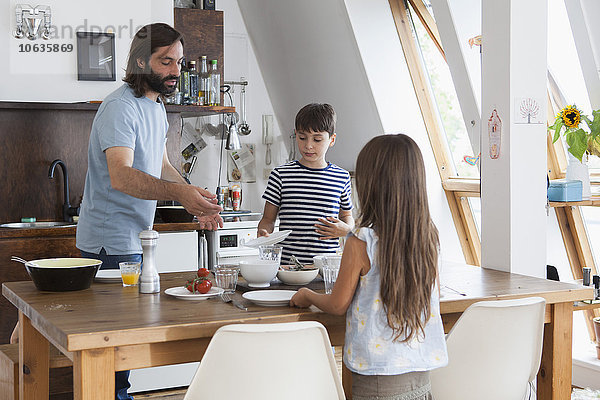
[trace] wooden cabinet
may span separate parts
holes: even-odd
[[[75,227],[66,227],[62,228],[41,230],[25,229],[10,230],[6,229],[0,229],[0,283],[15,281],[30,280],[24,265],[10,260],[11,254],[29,260],[52,257],[80,257],[80,252],[75,246]],[[0,300],[0,343],[8,343],[12,330],[18,319],[18,313],[13,305],[1,295]]]
[[[174,28],[184,35],[184,52],[187,61],[196,61],[198,71],[200,68],[200,59],[203,55],[207,56],[208,61],[216,59],[218,70],[221,76],[221,83],[223,82],[224,72],[224,46],[223,11],[182,8],[174,8]],[[223,94],[221,94],[221,100],[220,104],[223,104]]]
[[[75,245],[76,227],[62,227],[46,229],[14,229],[0,228],[0,284],[6,282],[30,280],[23,264],[9,260],[12,254],[28,260],[58,257],[80,257],[80,252]],[[0,295],[0,344],[8,343],[12,330],[18,319],[18,314],[14,306]],[[193,223],[160,223],[153,226],[159,233],[168,232],[176,232],[201,230],[200,224]],[[198,264],[187,263],[183,266],[192,268]],[[197,255],[197,247],[193,247],[190,252]]]

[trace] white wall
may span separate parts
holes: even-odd
[[[0,93],[0,101],[22,101],[73,102],[93,100],[101,100],[114,89],[122,84],[127,57],[132,37],[140,27],[152,22],[164,22],[173,25],[173,0],[107,0],[101,1],[81,0],[77,1],[61,0],[46,0],[39,4],[51,6],[53,33],[50,40],[39,39],[32,41],[26,38],[16,39],[12,34],[16,27],[15,4],[28,4],[18,0],[2,1],[0,8],[0,48],[5,49],[7,59],[0,66],[0,76],[4,77]],[[116,69],[116,82],[103,82],[77,81],[77,56],[75,31],[111,31],[115,33]],[[51,53],[19,52],[19,44],[43,44],[71,44],[74,51]],[[34,7],[39,3],[30,3]]]
[[[328,154],[328,159],[346,169],[353,170],[356,155],[370,137],[383,133],[383,128],[376,108],[345,6],[343,0],[325,1],[314,0],[296,1],[258,0],[238,0],[242,14],[282,131],[289,132],[293,129],[294,117],[301,107],[311,102],[330,103],[336,110],[338,118],[337,128],[338,140]]]
[[[284,124],[275,124],[274,129],[275,140],[271,146],[272,150],[272,161],[270,165],[265,165],[265,156],[266,146],[262,144],[262,115],[275,115],[267,89],[236,0],[218,0],[217,9],[224,11],[224,76],[221,81],[239,81],[242,76],[249,82],[246,91],[247,120],[252,132],[248,136],[239,136],[242,144],[255,144],[256,174],[256,183],[242,183],[243,195],[242,208],[254,211],[263,211],[264,201],[260,198],[266,186],[269,170],[286,162],[288,155],[283,141],[289,141],[289,134],[293,132],[293,118],[291,126],[287,120]],[[199,152],[197,164],[192,173],[190,179],[192,183],[202,187],[206,187],[213,192],[217,185],[219,158],[221,147],[221,141],[216,137],[203,134],[203,138],[207,143],[207,148]],[[227,165],[226,160],[227,154],[223,151],[223,165],[221,175],[221,185],[227,184]],[[240,112],[240,87],[236,86],[232,96],[236,107]],[[200,126],[203,120],[194,118],[185,119],[194,126]],[[219,123],[219,117],[211,117],[210,120],[214,126]],[[224,104],[229,104],[229,98],[225,96]]]
[[[238,0],[276,113],[281,126],[293,126],[293,119],[298,109],[308,101],[330,102],[337,110],[339,139],[335,147],[328,155],[330,160],[352,170],[358,152],[371,137],[379,134],[401,132],[411,135],[417,142],[422,150],[427,168],[428,189],[431,212],[439,230],[444,259],[465,262],[443,191],[431,149],[387,1],[383,0],[351,0],[287,2],[272,0]]]

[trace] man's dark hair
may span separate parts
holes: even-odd
[[[178,41],[184,43],[183,36],[176,30],[167,24],[163,23],[154,23],[142,27],[136,34],[132,42],[128,57],[125,77],[123,79],[134,91],[136,97],[143,97],[148,88],[145,75],[147,72],[138,66],[137,60],[141,59],[148,65],[151,55],[160,47],[170,46]]]
[[[303,107],[297,114],[295,120],[295,128],[297,131],[328,132],[330,137],[334,134],[336,122],[336,114],[332,106],[329,104],[312,103]]]

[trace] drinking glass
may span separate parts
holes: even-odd
[[[272,245],[264,245],[259,247],[259,258],[262,260],[270,260],[278,263],[279,264],[281,260],[282,246]]]
[[[326,256],[324,259],[324,263],[322,273],[325,285],[325,294],[331,294],[334,285],[337,278],[341,262],[341,256]]]
[[[224,293],[230,294],[234,293],[236,289],[239,271],[239,267],[232,266],[228,265],[216,265],[213,271],[215,279],[216,286],[224,289]]]
[[[141,262],[120,262],[119,265],[123,286],[125,287],[138,285],[141,268]]]

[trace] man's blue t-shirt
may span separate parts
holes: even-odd
[[[88,168],[85,184],[84,193],[76,235],[76,245],[80,250],[98,254],[103,247],[109,255],[133,254],[142,252],[139,232],[152,226],[156,204],[156,200],[144,200],[133,197],[112,188],[105,153],[106,149],[119,146],[132,148],[135,154],[132,167],[155,177],[160,178],[168,124],[164,105],[145,97],[136,98],[132,89],[125,84],[105,98],[93,121],[88,150]]]

